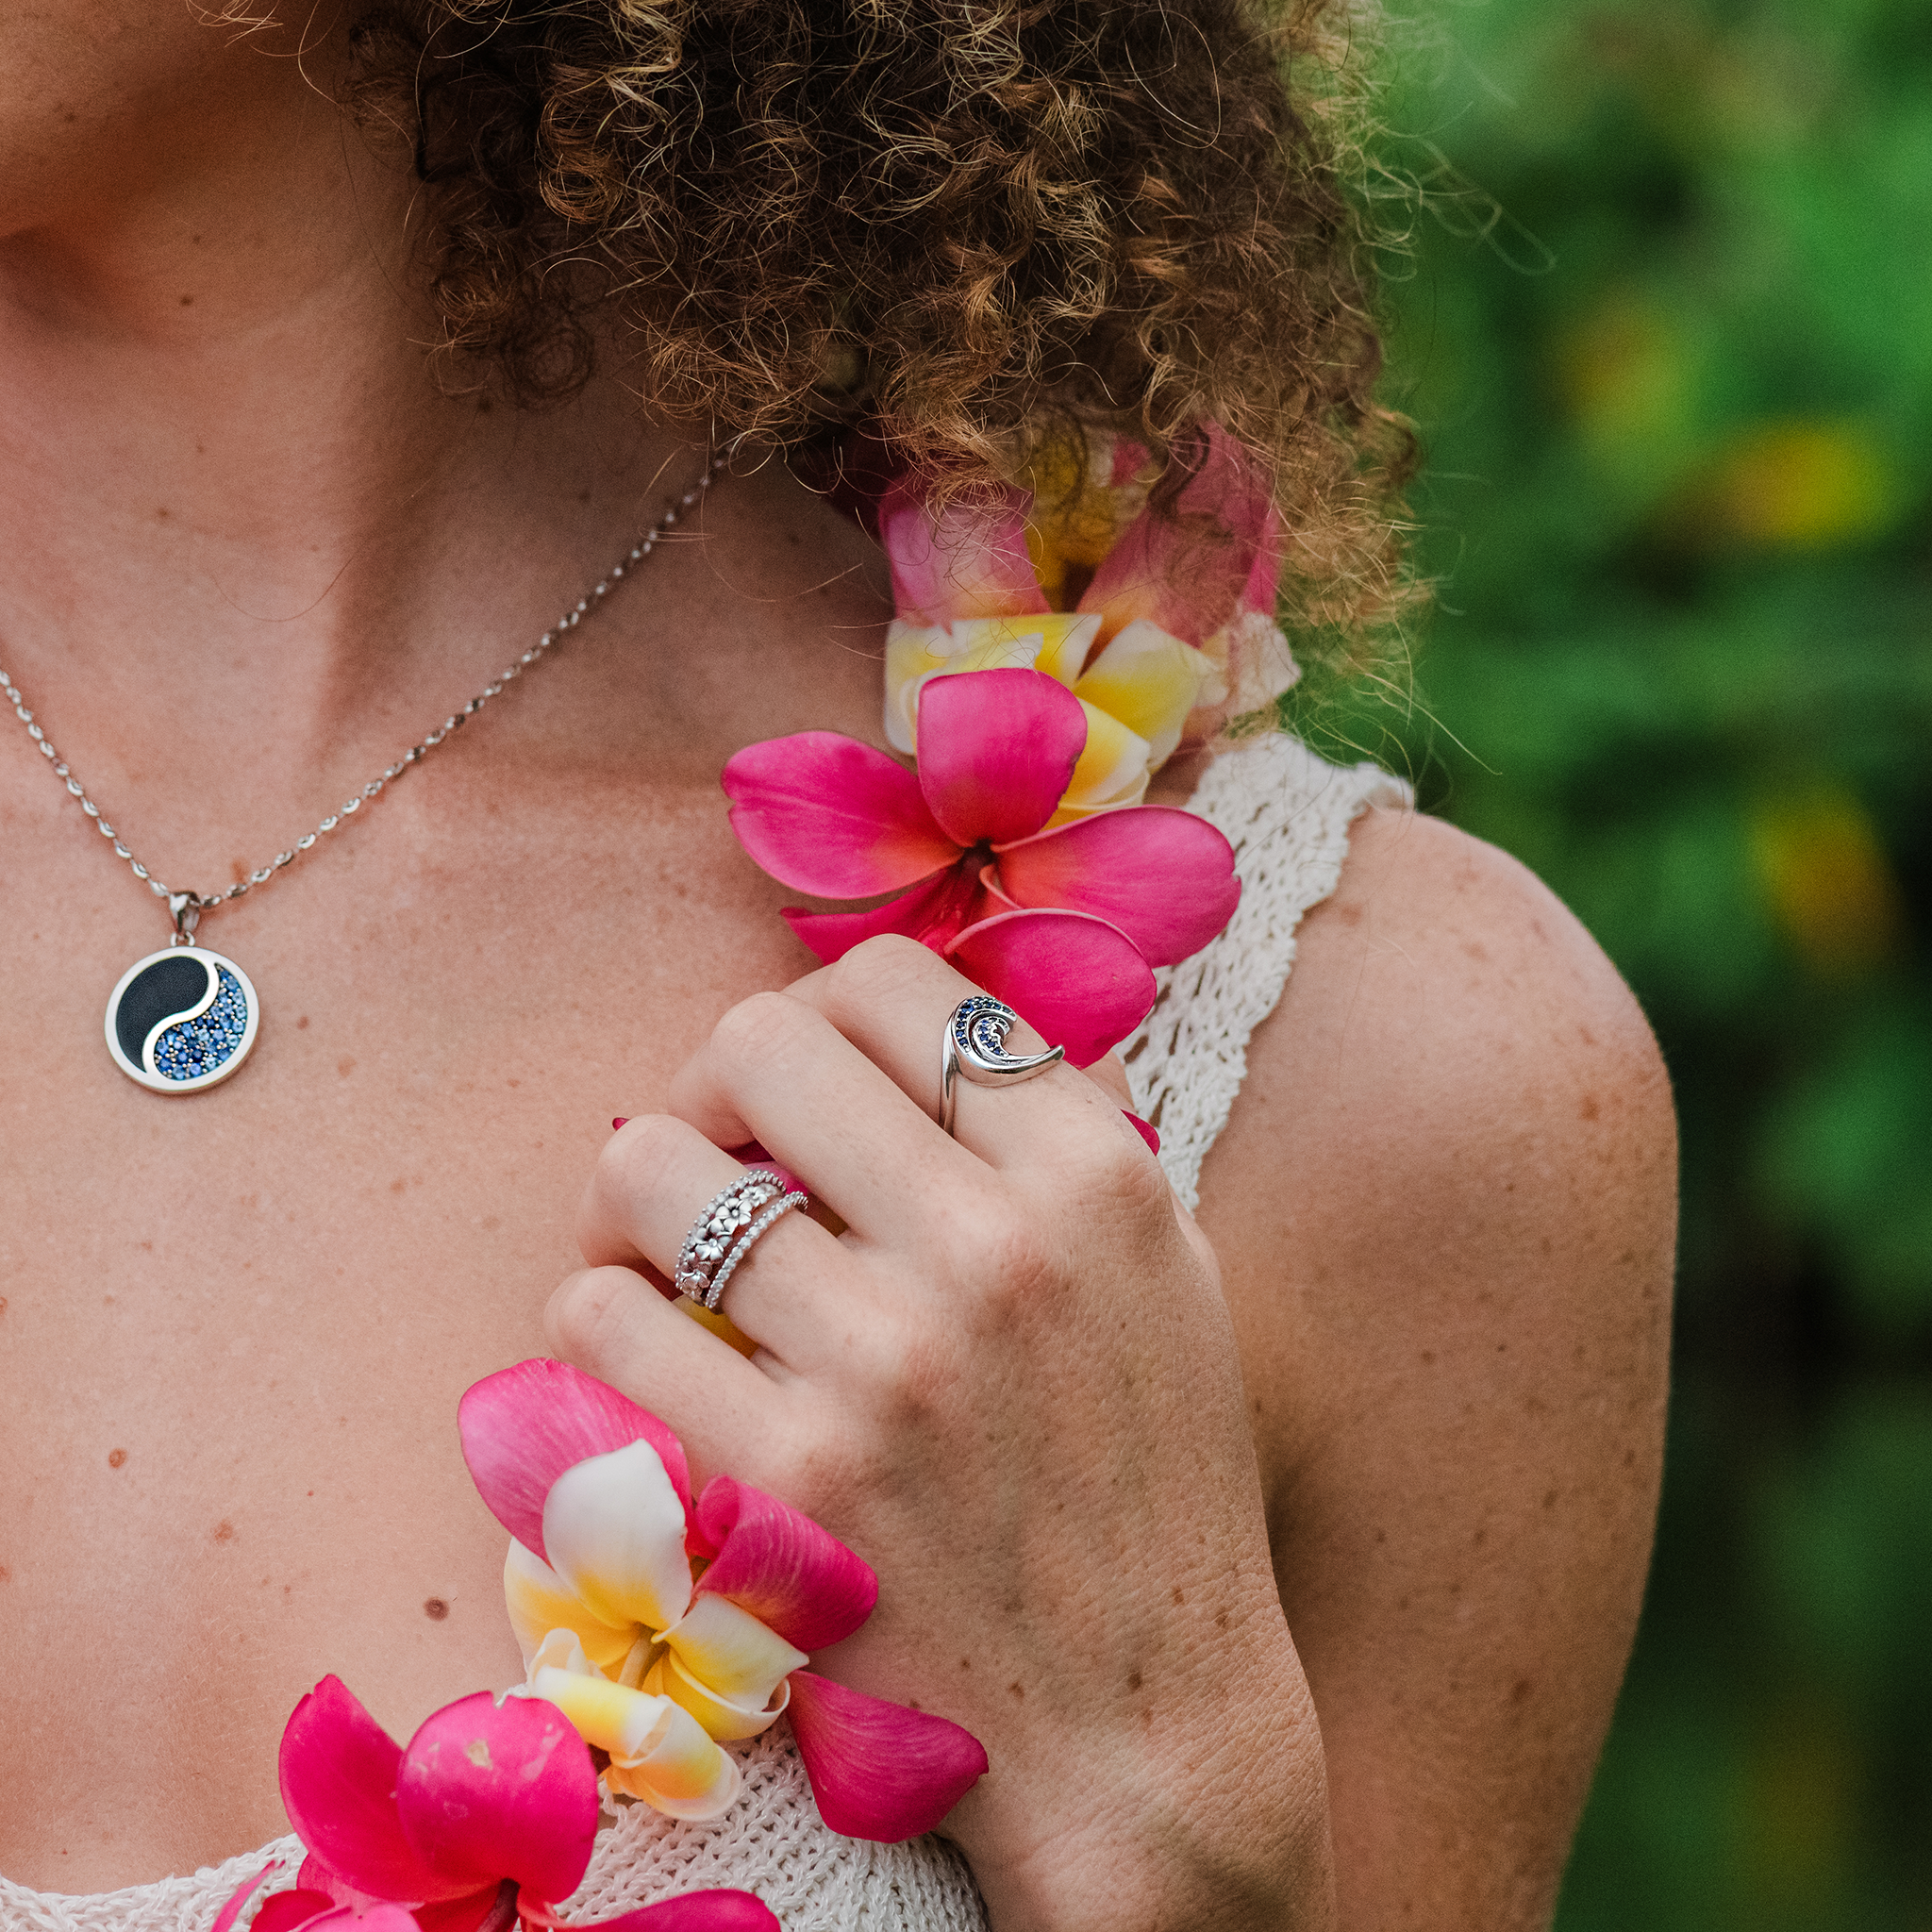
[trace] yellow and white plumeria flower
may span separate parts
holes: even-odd
[[[931,1830],[986,1768],[986,1754],[969,1733],[941,1717],[872,1697],[804,1670],[810,1653],[837,1643],[863,1624],[877,1597],[877,1578],[860,1557],[794,1507],[725,1475],[716,1476],[693,1502],[683,1446],[667,1425],[606,1385],[561,1362],[532,1359],[487,1378],[467,1391],[458,1413],[465,1459],[485,1501],[513,1538],[505,1567],[506,1598],[527,1674],[517,1693],[556,1705],[586,1741],[607,1755],[604,1786],[680,1819],[712,1819],[730,1807],[741,1779],[726,1746],[757,1736],[786,1716],[825,1822],[846,1835],[892,1841]]]
[[[610,1754],[607,1784],[673,1816],[699,1819],[719,1816],[739,1794],[738,1768],[718,1744],[757,1736],[782,1715],[788,1700],[787,1677],[809,1659],[750,1613],[718,1594],[694,1594],[683,1505],[652,1444],[641,1441],[572,1466],[552,1486],[542,1510],[547,1562],[513,1540],[506,1561],[505,1587],[509,1616],[525,1656],[527,1690],[563,1707],[587,1741]]]
[[[916,625],[895,618],[888,631],[886,668],[886,731],[891,747],[907,754],[915,751],[918,694],[932,677],[988,669],[1034,669],[1056,678],[1079,699],[1088,724],[1087,742],[1053,821],[1054,825],[1091,812],[1141,802],[1150,777],[1174,751],[1190,714],[1225,694],[1224,683],[1208,656],[1142,619],[1119,630],[1089,664],[1103,625],[1101,613],[1049,613],[958,619],[948,626]]]

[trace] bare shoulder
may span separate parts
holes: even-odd
[[[1243,1094],[1203,1174],[1201,1219],[1219,1251],[1243,1352],[1283,1597],[1312,1682],[1327,1744],[1345,1925],[1532,1926],[1544,1924],[1621,1675],[1645,1577],[1660,1457],[1674,1232],[1675,1145],[1667,1078],[1643,1015],[1601,950],[1554,895],[1513,859],[1434,820],[1378,811],[1358,821],[1339,891],[1306,919],[1287,994],[1252,1041]]]
[[[1372,810],[1357,820],[1339,889],[1302,923],[1296,967],[1281,1006],[1256,1036],[1237,1134],[1285,1108],[1302,1120],[1315,1106],[1385,1161],[1392,1156],[1448,1166],[1453,1180],[1468,1149],[1496,1138],[1551,1137],[1546,1152],[1566,1146],[1590,1157],[1575,1179],[1598,1196],[1607,1179],[1627,1172],[1606,1155],[1638,1156],[1637,1172],[1674,1176],[1674,1142],[1667,1081],[1652,1034],[1634,998],[1594,941],[1555,895],[1514,858],[1442,823],[1412,812]],[[1395,1119],[1378,1112],[1391,1099],[1401,1106]]]

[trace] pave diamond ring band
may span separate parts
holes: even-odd
[[[807,1206],[809,1197],[804,1191],[789,1190],[786,1178],[771,1168],[748,1168],[710,1201],[695,1219],[677,1257],[674,1283],[678,1291],[710,1310],[716,1308],[730,1277],[763,1234],[788,1211]]]
[[[958,1080],[962,1078],[972,1084],[992,1087],[1013,1085],[1045,1072],[1064,1059],[1064,1046],[1054,1046],[1035,1056],[1011,1056],[1005,1051],[1005,1040],[1019,1017],[1012,1008],[988,994],[975,994],[959,1003],[947,1021],[941,1054],[941,1127],[949,1135],[954,1133]]]

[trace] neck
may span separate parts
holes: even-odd
[[[207,742],[210,704],[219,704],[221,770],[194,777],[205,806],[209,784],[232,790],[234,810],[287,818],[291,782],[377,766],[550,623],[703,460],[688,441],[645,426],[633,401],[602,383],[567,407],[534,414],[452,392],[425,347],[436,328],[422,296],[422,189],[404,161],[376,153],[333,102],[347,49],[327,39],[305,51],[226,42],[205,25],[187,58],[174,23],[153,62],[168,88],[108,90],[78,109],[85,136],[60,169],[1,150],[0,289],[0,657],[78,768],[103,791],[158,784],[161,744]]]

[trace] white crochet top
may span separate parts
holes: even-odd
[[[1373,766],[1333,767],[1293,740],[1275,735],[1240,745],[1212,763],[1191,803],[1232,841],[1244,891],[1224,933],[1184,965],[1161,972],[1156,1008],[1124,1050],[1139,1108],[1161,1133],[1161,1161],[1181,1201],[1193,1209],[1203,1160],[1226,1120],[1244,1075],[1248,1037],[1277,1002],[1293,961],[1299,919],[1336,889],[1353,819],[1369,805],[1408,806],[1409,789]],[[790,1932],[984,1932],[985,1913],[964,1859],[936,1836],[889,1846],[838,1837],[821,1822],[790,1732],[780,1724],[742,1751],[743,1795],[724,1819],[708,1824],[676,1823],[638,1804],[602,1832],[583,1886],[561,1911],[585,1924],[681,1891],[725,1885],[756,1891]],[[0,1877],[0,1932],[208,1932],[224,1902],[271,1858],[283,1861],[261,1895],[291,1885],[304,1852],[291,1837],[189,1875],[92,1896],[33,1892]]]

